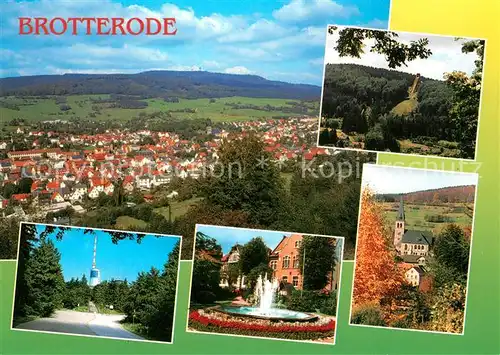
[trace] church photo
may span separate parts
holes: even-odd
[[[374,326],[458,334],[462,334],[464,329],[467,290],[473,227],[475,198],[478,175],[474,174],[365,164],[362,179],[362,189],[358,230],[350,325]]]
[[[138,341],[154,341],[168,343],[172,341],[181,240],[180,236],[161,235],[113,230],[29,223],[22,222],[20,229],[19,250],[12,321],[12,330],[31,331]]]

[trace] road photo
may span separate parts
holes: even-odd
[[[133,340],[171,342],[172,338],[181,238],[177,236],[167,236],[119,231],[39,224],[21,223],[21,230],[12,324],[12,329]]]

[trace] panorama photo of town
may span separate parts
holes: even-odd
[[[184,239],[182,259],[191,259],[195,222],[247,227],[294,230],[301,232],[346,236],[346,257],[353,258],[362,163],[374,162],[374,154],[351,152],[337,152],[315,147],[320,88],[312,85],[301,85],[269,81],[258,76],[194,72],[165,72],[142,72],[136,75],[74,75],[0,79],[2,94],[0,100],[3,121],[0,131],[0,220],[0,258],[15,258],[19,221],[26,221],[182,235]],[[89,94],[97,89],[110,94]],[[198,82],[205,83],[206,90],[200,91]],[[184,93],[176,89],[182,84],[187,88]],[[224,85],[216,84],[223,79]]]
[[[182,31],[166,40],[155,36],[131,38],[117,37],[112,44],[105,36],[89,36],[89,43],[75,43],[75,36],[62,35],[57,43],[6,31],[5,40],[10,50],[2,52],[0,82],[0,259],[15,259],[20,221],[110,229],[183,236],[181,258],[192,260],[195,223],[201,223],[339,236],[345,237],[345,259],[354,257],[362,166],[375,160],[375,154],[362,152],[339,152],[316,147],[326,26],[331,19],[386,28],[389,0],[376,7],[352,0],[340,5],[333,3],[291,1],[261,4],[262,8],[257,15],[243,7],[226,7],[224,16],[213,10],[220,4],[194,1],[188,6],[170,3],[159,6],[133,6],[118,4],[109,10],[124,18],[173,16],[182,19]],[[110,5],[90,2],[60,3],[54,9],[90,16]],[[35,2],[30,10],[21,5],[4,8],[13,19],[46,10],[48,4]],[[302,20],[290,26],[300,13]]]
[[[463,173],[371,165],[364,168],[354,276],[350,324],[428,331],[463,335],[464,328],[476,190],[478,175],[474,173]]]
[[[312,342],[334,345],[337,320],[337,310],[344,238],[331,236],[309,235],[295,233],[204,225],[197,225],[196,231],[195,252],[191,284],[190,304],[187,331],[194,332]]]

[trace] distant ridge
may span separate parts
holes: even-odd
[[[454,186],[425,190],[417,191],[406,193],[396,193],[378,194],[375,196],[379,199],[388,200],[398,200],[401,195],[404,201],[408,201],[424,203],[433,202],[436,196],[441,201],[462,203],[474,201],[475,193],[475,185],[462,185],[460,186]]]
[[[117,94],[150,97],[211,98],[234,96],[242,96],[260,98],[274,98],[312,100],[320,98],[321,90],[319,86],[304,84],[294,84],[278,81],[272,81],[256,75],[248,75],[217,73],[202,71],[147,71],[135,74],[79,74],[45,75],[0,78],[0,96],[16,95],[21,96],[62,95],[97,94]]]

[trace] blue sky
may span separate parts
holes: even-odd
[[[477,185],[478,175],[474,173],[469,173],[449,172],[432,170],[416,169],[412,169],[397,167],[378,166],[371,164],[364,164],[362,182],[363,187],[367,186],[376,193],[404,193],[432,189],[445,187],[469,185]]]
[[[215,239],[221,246],[224,254],[227,254],[236,243],[243,245],[255,237],[262,237],[264,241],[269,248],[273,249],[277,246],[284,236],[289,237],[293,233],[272,231],[265,231],[249,229],[244,229],[227,227],[213,226],[199,225],[197,228],[197,232],[201,232]],[[338,244],[337,252],[340,256],[342,244]]]
[[[134,240],[122,240],[115,244],[111,243],[111,236],[107,233],[96,230],[98,240],[96,264],[101,273],[101,280],[118,279],[132,281],[136,279],[139,272],[148,271],[153,267],[162,270],[163,266],[168,259],[169,254],[180,238],[173,236],[157,237],[153,235],[146,235],[139,244]],[[61,263],[65,280],[69,281],[72,277],[81,278],[84,273],[88,281],[92,263],[94,235],[90,234],[84,234],[84,229],[78,228],[73,228],[65,232],[64,237],[59,242],[55,237],[55,232],[47,237],[54,242],[61,255]],[[45,228],[44,224],[37,227],[37,232],[41,233]]]
[[[283,236],[290,236],[292,233],[287,233],[272,231],[264,231],[248,229],[230,228],[214,226],[197,226],[197,232],[201,232],[217,240],[217,242],[221,245],[224,254],[228,253],[233,245],[237,243],[243,245],[255,237],[262,237],[269,248],[274,249],[278,244],[282,240]]]
[[[321,85],[327,24],[366,26],[374,28],[387,28],[390,0],[285,0],[281,1],[259,0],[221,0],[135,1],[131,0],[67,1],[52,0],[22,1],[7,0],[0,3],[2,39],[2,47],[0,51],[0,77],[46,74],[81,73],[132,73],[148,70],[200,70],[241,74],[255,74],[274,80]],[[26,17],[140,17],[176,17],[178,34],[174,36],[70,36],[19,36],[17,19],[21,16]]]

